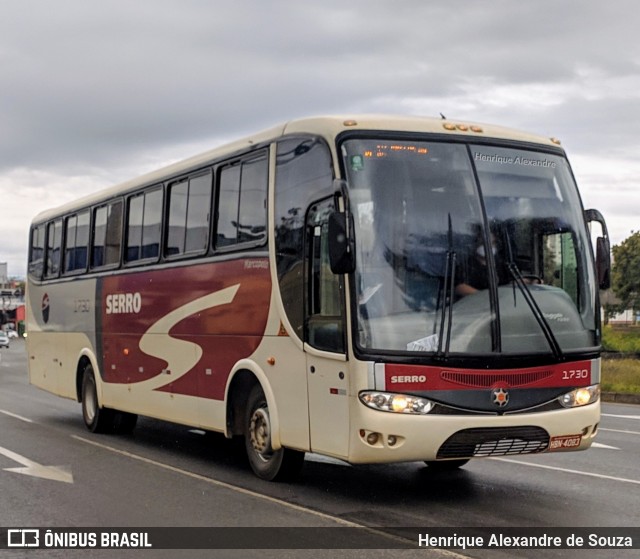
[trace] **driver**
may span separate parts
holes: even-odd
[[[469,258],[458,269],[456,273],[456,279],[457,283],[455,289],[456,295],[460,297],[466,296],[488,288],[490,283],[486,251],[482,236],[478,236],[475,245],[475,249]],[[496,266],[498,277],[498,284],[501,285],[508,283],[508,275],[503,261],[498,250],[495,236],[492,232],[491,237],[491,248]]]

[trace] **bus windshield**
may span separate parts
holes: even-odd
[[[342,142],[341,147],[355,229],[356,251],[355,298],[357,305],[357,343],[360,351],[419,353],[445,356],[451,354],[481,355],[552,354],[557,358],[566,353],[594,351],[599,343],[595,308],[596,280],[587,259],[591,251],[581,203],[568,164],[561,151],[536,151],[486,145],[351,137]]]

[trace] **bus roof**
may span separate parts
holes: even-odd
[[[219,159],[245,151],[252,146],[259,146],[286,135],[297,134],[313,134],[322,136],[330,142],[340,133],[351,130],[371,130],[427,133],[524,142],[558,148],[559,141],[550,138],[500,126],[422,116],[390,115],[341,115],[309,117],[290,121],[227,144],[222,145],[197,155],[105,189],[55,208],[46,210],[35,216],[33,223],[41,223],[63,214],[98,204],[111,198],[131,192],[141,187],[160,183]]]

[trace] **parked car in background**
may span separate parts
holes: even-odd
[[[11,330],[6,330],[5,333],[9,339],[11,339],[18,338],[19,336],[17,331],[10,329]]]
[[[10,340],[7,334],[3,331],[1,332],[0,333],[0,347],[4,347],[8,348],[10,345]]]

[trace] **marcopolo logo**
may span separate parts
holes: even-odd
[[[499,387],[501,388],[496,388],[492,391],[491,395],[493,404],[499,407],[505,407],[509,402],[509,392],[503,388]]]
[[[141,295],[138,291],[134,293],[120,293],[108,294],[105,300],[106,314],[136,314],[141,311],[142,303]]]

